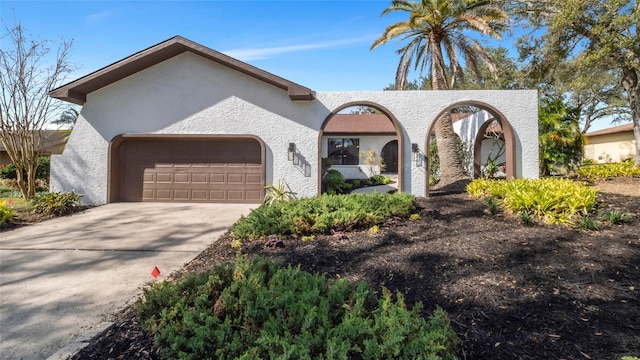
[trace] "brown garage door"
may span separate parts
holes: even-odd
[[[131,138],[123,141],[118,148],[120,168],[119,201],[201,202],[242,203],[259,203],[263,200],[264,168],[260,143],[256,139],[246,138],[241,139],[161,138]]]

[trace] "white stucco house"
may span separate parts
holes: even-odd
[[[537,91],[387,91],[317,92],[181,37],[176,36],[51,91],[52,97],[82,105],[82,110],[63,153],[51,158],[51,191],[74,191],[83,195],[86,205],[125,201],[229,202],[259,203],[263,200],[265,186],[283,179],[300,198],[319,194],[321,179],[321,157],[329,155],[329,143],[347,145],[339,133],[325,131],[332,117],[351,106],[368,106],[377,109],[389,119],[393,132],[388,139],[397,141],[398,190],[421,196],[428,194],[426,144],[434,123],[443,113],[457,106],[470,105],[489,111],[501,124],[505,134],[507,177],[538,177],[537,106]]]

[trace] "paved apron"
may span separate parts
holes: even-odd
[[[82,346],[87,339],[108,325],[111,315],[136,299],[145,284],[155,280],[149,275],[156,265],[161,271],[160,280],[192,259],[226,231],[240,217],[259,205],[217,204],[120,203],[92,208],[82,213],[55,219],[9,231],[0,232],[0,359],[29,359],[64,358]]]

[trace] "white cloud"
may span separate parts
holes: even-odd
[[[260,48],[244,48],[227,50],[222,52],[230,56],[243,61],[247,61],[265,59],[281,54],[294,52],[341,47],[348,45],[366,42],[370,42],[377,36],[365,36],[367,37],[362,37],[320,42],[284,46]]]
[[[107,10],[105,11],[99,12],[88,15],[84,18],[84,22],[87,24],[92,24],[103,21],[103,20],[108,18],[114,15],[117,12],[114,10]]]

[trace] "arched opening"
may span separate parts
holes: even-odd
[[[473,178],[488,177],[492,178],[497,177],[506,177],[506,142],[504,136],[504,132],[500,120],[492,118],[484,122],[478,129],[473,146]]]
[[[381,151],[381,157],[384,162],[385,166],[383,173],[393,174],[397,174],[398,170],[398,140],[392,140],[384,145]]]
[[[441,111],[434,119],[438,119],[447,112],[455,111],[456,116],[452,116],[456,133],[461,139],[461,150],[470,152],[467,165],[463,158],[463,164],[468,166],[469,175],[475,177],[482,176],[482,141],[491,124],[498,124],[501,132],[500,140],[504,142],[504,174],[508,180],[516,176],[516,144],[515,131],[504,115],[492,106],[481,102],[473,101],[454,103]],[[430,170],[432,160],[429,151],[436,121],[432,121],[425,136],[425,147],[426,169]],[[426,171],[425,192],[428,196],[430,184],[429,180],[430,172]],[[466,122],[466,129],[462,123],[455,127],[456,122]]]
[[[396,156],[394,162],[390,153],[387,160],[382,159],[384,164],[383,168],[387,173],[386,166],[387,162],[396,167],[397,180],[396,184],[398,191],[403,191],[403,135],[400,123],[390,111],[381,105],[368,101],[357,101],[344,104],[332,111],[325,119],[319,131],[318,146],[318,194],[322,192],[322,179],[324,174],[323,165],[323,158],[330,158],[341,163],[333,169],[340,167],[340,171],[350,171],[349,167],[355,168],[359,167],[361,172],[367,174],[369,165],[363,164],[364,160],[360,155],[371,150],[370,154],[374,153],[375,157],[381,157],[383,148],[388,142],[396,141]],[[384,121],[375,121],[376,126],[370,126],[375,123],[370,122],[364,127],[360,125],[356,130],[347,126],[336,126],[331,120],[343,116],[348,109],[353,107],[369,108],[375,111],[367,112],[376,114],[380,117],[384,117]],[[352,152],[357,148],[359,161],[356,167],[354,161]],[[358,124],[364,119],[359,118]]]

